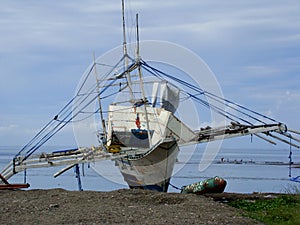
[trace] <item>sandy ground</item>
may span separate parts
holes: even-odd
[[[163,193],[151,191],[123,189],[110,192],[80,191],[68,191],[61,189],[52,189],[48,190],[32,190],[24,191],[18,190],[0,191],[0,223],[3,224],[232,224],[261,224],[251,219],[242,216],[242,212],[221,202],[240,197],[250,197],[247,195],[231,194],[227,193],[222,194],[201,196],[190,194],[168,193]]]

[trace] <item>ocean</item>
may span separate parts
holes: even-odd
[[[289,168],[289,149],[245,149],[221,148],[213,161],[204,170],[199,168],[199,163],[203,155],[201,148],[197,148],[194,152],[190,151],[181,150],[178,157],[178,162],[175,164],[174,173],[171,179],[171,185],[168,192],[181,192],[174,187],[180,187],[209,178],[216,176],[221,177],[227,181],[226,192],[244,193],[263,192],[284,193],[296,189],[300,190],[300,183],[294,182],[289,180],[289,173],[293,177],[300,176],[300,168]],[[81,181],[83,190],[108,191],[125,188],[128,188],[118,170],[111,161],[100,161],[101,166],[96,169],[94,163],[80,165]],[[78,190],[78,183],[73,168],[58,177],[54,179],[53,174],[63,168],[53,167],[51,168],[44,168],[30,169],[26,171],[26,175],[22,172],[13,176],[9,181],[12,183],[23,183],[24,181],[30,184],[30,189],[39,189],[62,188],[68,190]],[[4,168],[18,151],[20,148],[16,146],[0,146],[0,171]],[[294,164],[300,164],[300,151],[294,148],[292,156]],[[68,147],[45,147],[44,151],[64,149]]]

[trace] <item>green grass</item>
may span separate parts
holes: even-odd
[[[274,197],[276,198],[257,199],[251,200],[240,199],[232,201],[227,204],[237,208],[244,210],[246,216],[250,217],[263,222],[267,224],[277,225],[282,224],[287,225],[292,224],[290,225],[300,224],[300,195],[285,194]]]

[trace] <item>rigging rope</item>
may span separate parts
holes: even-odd
[[[169,184],[169,185],[178,190],[181,190],[182,192],[183,188],[180,188],[170,183]]]
[[[94,93],[94,95],[97,85],[95,84],[89,89],[87,95],[79,95],[82,90],[94,68],[95,64],[93,64],[89,70],[83,81],[76,94],[59,112],[55,117],[51,120],[31,139],[15,156],[15,158],[22,154],[24,152],[26,153],[23,159],[24,161],[29,157],[45,143],[64,127],[71,121],[79,114],[80,114],[82,110],[88,106],[93,102],[107,90],[109,86],[113,84],[117,80],[114,79],[105,87],[103,89],[99,94],[97,93],[88,103],[84,104],[88,97]],[[118,62],[104,77],[111,75],[114,70],[120,63],[124,59],[124,55]],[[60,120],[58,120],[59,115],[64,117]],[[134,63],[128,67],[130,68],[133,66]],[[119,77],[126,72],[125,70]],[[107,98],[113,94],[106,96]],[[74,107],[75,103],[77,105]]]
[[[84,112],[84,109],[94,102],[99,97],[102,99],[108,98],[117,94],[120,90],[109,94],[103,97],[101,97],[103,93],[119,79],[122,78],[126,79],[125,73],[133,71],[138,65],[157,78],[161,80],[168,78],[183,86],[188,88],[189,91],[185,90],[182,90],[187,96],[207,108],[210,109],[228,119],[235,122],[242,121],[250,125],[254,124],[243,117],[247,117],[254,121],[266,124],[261,118],[267,119],[273,122],[278,122],[276,120],[226,99],[204,90],[203,89],[155,68],[139,58],[138,62],[127,55],[123,55],[117,63],[108,70],[108,72],[103,75],[100,82],[107,82],[99,93],[96,92],[98,84],[93,84],[83,93],[81,93],[86,85],[89,78],[93,70],[97,65],[108,66],[108,65],[95,62],[87,71],[88,71],[74,97],[60,110],[58,114],[41,129],[21,150],[17,153],[15,157],[19,156],[21,153],[26,152],[25,159],[29,157],[32,154],[70,122],[74,120],[78,115]],[[126,68],[125,67],[123,72],[117,76],[113,73],[116,68],[119,67],[125,56],[133,63]],[[211,103],[207,100],[201,98],[200,96],[204,96],[207,99],[224,106],[224,109],[216,105]],[[239,116],[225,110],[226,107],[233,110],[243,116]],[[100,111],[98,109],[87,117],[85,117],[76,121],[81,121]]]
[[[234,117],[238,119],[251,125],[253,125],[254,124],[249,122],[249,121],[237,116],[209,103],[209,102],[199,98],[195,96],[198,95],[202,95],[219,103],[224,105],[225,106],[234,110],[239,113],[243,114],[245,116],[249,117],[249,118],[261,123],[265,124],[267,123],[258,118],[250,114],[251,113],[255,115],[259,116],[272,121],[273,122],[279,123],[278,121],[255,111],[247,108],[238,104],[209,92],[202,89],[201,88],[175,77],[149,65],[149,64],[144,61],[141,61],[142,67],[155,76],[160,78],[161,80],[164,76],[171,79],[179,83],[180,84],[185,86],[192,90],[197,92],[196,94],[192,94],[187,92],[188,94],[199,102],[201,102],[204,106],[209,107],[218,113],[225,117],[229,119],[233,119],[230,116]],[[238,108],[236,108],[230,105],[233,105],[237,107]],[[246,110],[244,111],[241,110]],[[251,112],[249,113],[246,112]]]

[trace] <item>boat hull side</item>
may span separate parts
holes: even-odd
[[[138,159],[121,159],[117,161],[120,171],[130,188],[135,188],[155,190],[163,192],[167,192],[169,184],[170,178],[172,174],[175,162],[178,155],[179,149],[175,140],[170,142],[166,142],[161,144],[146,156]]]

